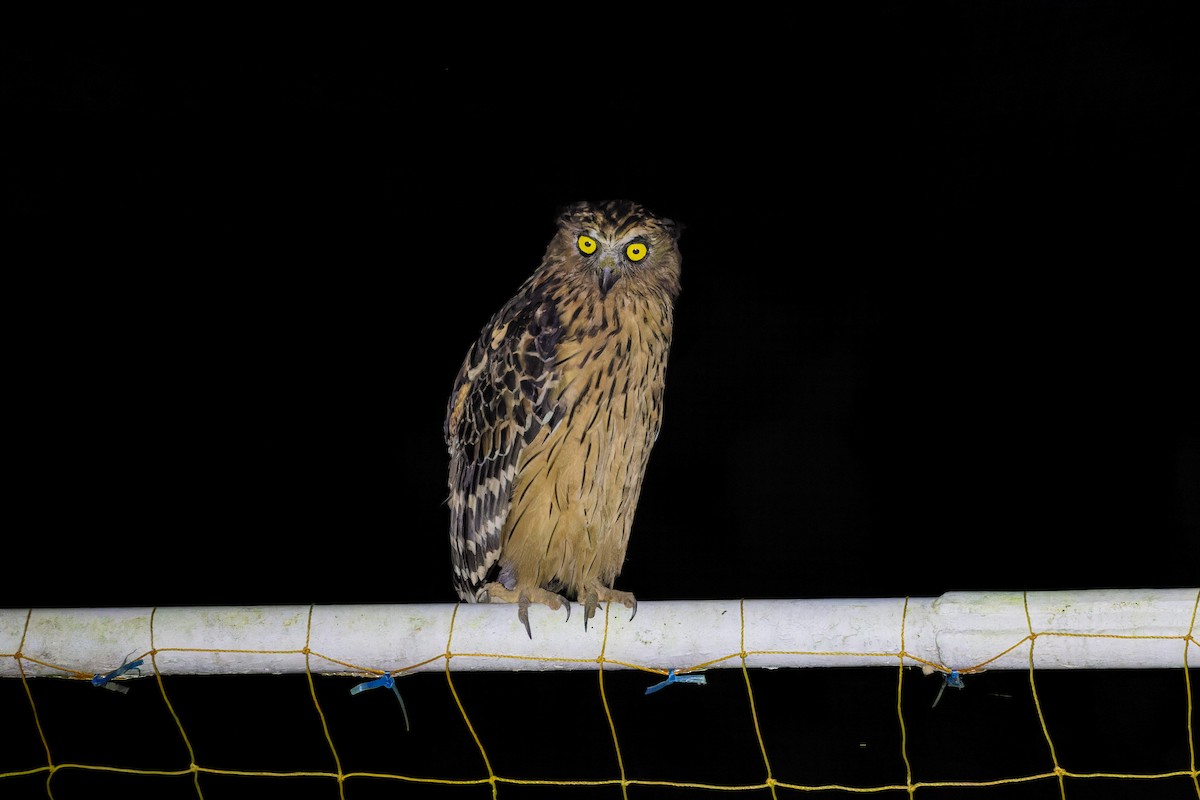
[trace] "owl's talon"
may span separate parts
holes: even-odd
[[[632,601],[632,612],[629,621],[632,622],[637,612],[637,601],[635,597]]]
[[[593,618],[598,607],[598,599],[595,593],[589,592],[583,597],[584,613],[584,630],[586,631],[588,627],[588,621]]]
[[[522,593],[519,598],[518,603],[518,618],[523,623],[529,638],[532,639],[532,635],[528,615],[528,609],[530,601],[526,595]]]

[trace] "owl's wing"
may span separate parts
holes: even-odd
[[[451,519],[450,538],[455,587],[462,600],[479,600],[485,583],[496,578],[493,573],[500,556],[502,531],[510,509],[521,450],[547,425],[557,426],[564,411],[554,405],[555,363],[561,329],[557,312],[550,300],[531,295],[528,290],[519,293],[495,315],[470,349],[455,382],[448,405],[444,431],[451,458],[449,483]]]

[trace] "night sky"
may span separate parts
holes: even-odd
[[[950,590],[1194,586],[1200,560],[1200,488],[1192,263],[1196,158],[1194,74],[1183,61],[1186,41],[1165,5],[1091,8],[1068,4],[903,5],[734,25],[721,37],[643,32],[583,50],[565,41],[536,58],[442,34],[415,41],[398,18],[192,19],[134,14],[4,35],[4,101],[20,142],[5,156],[8,202],[39,231],[36,248],[19,257],[31,290],[13,303],[26,319],[12,338],[16,494],[31,505],[20,532],[58,561],[4,583],[6,605],[113,605],[451,602],[442,417],[456,369],[477,332],[539,262],[559,206],[577,199],[629,197],[685,224],[683,282],[668,373],[665,424],[653,453],[621,585],[646,599],[935,595]],[[762,26],[777,32],[763,47],[749,46]],[[78,564],[85,570],[65,584],[55,573]]]
[[[538,264],[560,206],[578,199],[630,198],[683,223],[683,272],[661,434],[651,458],[620,587],[644,599],[934,596],[949,591],[1197,586],[1200,561],[1200,439],[1195,286],[1197,137],[1193,13],[1171,3],[1019,3],[819,5],[786,17],[669,19],[630,9],[541,31],[501,17],[471,29],[394,12],[280,17],[128,12],[3,27],[0,101],[6,109],[3,197],[19,243],[10,256],[8,378],[10,537],[30,547],[0,585],[0,606],[133,606],[451,602],[443,415],[457,367],[482,326]]]

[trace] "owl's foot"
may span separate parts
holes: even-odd
[[[533,602],[545,605],[554,610],[565,607],[567,612],[568,622],[571,610],[569,601],[563,596],[539,587],[510,589],[499,583],[491,583],[486,586],[489,602],[509,602],[518,604],[518,618],[523,623],[528,635],[532,639],[531,629],[528,617],[528,607]]]
[[[593,584],[580,589],[577,596],[584,607],[585,616],[584,621],[584,628],[587,629],[588,620],[594,616],[600,603],[605,602],[617,602],[632,610],[630,621],[636,616],[637,606],[637,601],[632,593],[613,589],[599,584]]]

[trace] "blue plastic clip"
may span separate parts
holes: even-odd
[[[706,685],[706,677],[702,674],[693,674],[677,675],[674,669],[670,669],[666,679],[644,690],[646,695],[657,691],[668,685],[675,683],[687,683],[701,685]]]
[[[392,676],[391,673],[386,673],[379,678],[361,683],[351,688],[350,693],[356,695],[364,691],[380,687],[387,687],[392,689],[399,701],[405,721],[406,731],[410,731],[411,729],[405,704]]]
[[[932,706],[936,707],[941,698],[944,691],[947,686],[954,688],[964,688],[964,684],[960,675],[957,670],[952,670],[949,674],[945,675],[945,679],[936,696]]]
[[[143,658],[136,661],[124,663],[116,669],[104,675],[97,674],[92,679],[93,686],[99,686],[123,694],[129,691],[128,687],[112,682],[115,678],[123,675],[131,670],[139,668],[143,663]]]

